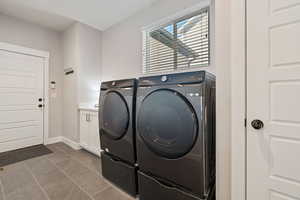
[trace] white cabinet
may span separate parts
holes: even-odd
[[[90,111],[80,110],[80,143],[81,147],[99,156],[101,151],[100,145],[100,141],[98,123],[98,112],[94,111]]]

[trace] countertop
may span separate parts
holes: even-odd
[[[96,105],[95,104],[85,103],[81,103],[80,105],[79,103],[79,108],[77,109],[85,111],[99,112],[98,111],[99,108],[94,106]]]

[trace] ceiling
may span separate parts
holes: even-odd
[[[0,13],[1,13],[19,18],[51,28],[59,31],[63,31],[71,24],[76,21],[89,25],[100,30],[104,30],[132,15],[142,9],[150,5],[157,0],[82,0],[0,0]]]
[[[68,18],[49,13],[42,11],[37,10],[27,7],[25,7],[17,5],[9,5],[4,3],[0,0],[0,13],[10,16],[23,19],[23,20],[27,21],[58,31],[62,31],[66,30],[69,26],[75,22],[75,21]]]

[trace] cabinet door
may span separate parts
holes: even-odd
[[[88,120],[89,118],[88,114],[90,113],[86,112],[81,111],[80,114],[80,144],[83,148],[87,148],[88,147],[90,142],[88,141],[90,141],[89,136],[89,128],[90,124]]]
[[[91,115],[90,120],[91,118],[90,125],[90,148],[98,155],[100,155],[100,142],[99,131],[98,118],[98,114],[96,113],[90,113]]]

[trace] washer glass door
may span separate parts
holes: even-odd
[[[101,109],[103,109],[102,112],[101,121],[102,119],[102,124],[101,133],[114,140],[118,140],[122,138],[126,133],[128,129],[130,117],[128,106],[125,99],[124,98],[119,92],[115,91],[109,91],[104,97],[104,98]]]
[[[185,96],[174,90],[168,89],[160,89],[154,91],[145,97],[140,107],[138,115],[137,124],[138,132],[144,142],[150,150],[160,156],[171,159],[175,159],[183,156],[191,150],[197,138],[198,124],[196,115],[194,109]]]

